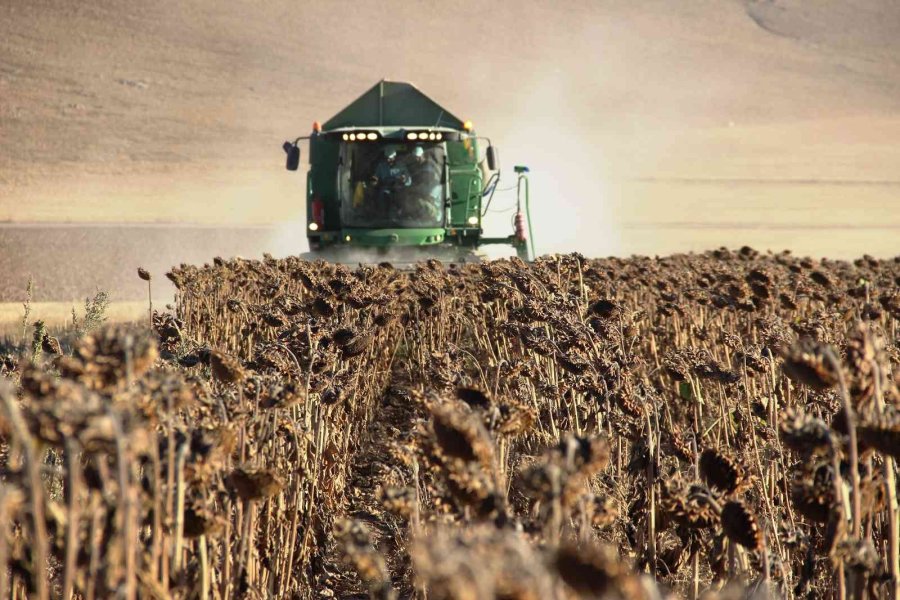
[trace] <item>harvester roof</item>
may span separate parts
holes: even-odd
[[[463,122],[409,83],[382,80],[325,123],[323,129],[327,131],[340,128],[355,127],[415,127],[463,129]]]

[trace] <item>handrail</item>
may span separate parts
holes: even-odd
[[[521,191],[523,180],[525,189],[525,214],[528,226],[528,244],[530,251],[531,261],[535,258],[534,240],[532,224],[530,212],[530,187],[528,178],[525,171],[518,173],[517,186],[517,205],[521,206]]]

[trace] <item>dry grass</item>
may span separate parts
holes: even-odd
[[[207,268],[182,267],[169,275],[179,290],[176,315],[156,314],[154,334],[110,328],[85,336],[68,356],[37,358],[37,365],[7,361],[2,423],[6,438],[0,557],[12,567],[0,583],[0,595],[211,598],[436,598],[440,599],[734,597],[897,597],[896,464],[898,455],[897,320],[900,315],[900,262],[864,258],[852,264],[759,254],[747,249],[659,259],[587,260],[577,255],[546,257],[529,266],[516,260],[454,268],[433,261],[405,274],[385,266],[357,270],[297,260],[219,261]]]
[[[31,302],[32,312],[29,318],[43,320],[48,326],[57,327],[71,326],[72,321],[72,311],[73,305],[79,312],[83,310],[84,299],[70,302]],[[109,321],[113,323],[123,323],[137,321],[147,316],[147,301],[130,301],[128,302],[111,302],[106,312]],[[0,303],[0,328],[14,322],[21,324],[23,312],[22,303],[9,302],[11,303]]]
[[[46,326],[58,334],[63,334],[72,328],[72,310],[74,306],[80,319],[84,310],[84,298],[78,301],[66,302],[32,302],[28,322],[29,328],[34,321],[39,320],[43,321]],[[0,303],[0,339],[5,339],[20,343],[22,336],[23,304],[15,302]],[[132,302],[111,302],[105,312],[108,323],[132,323],[147,319],[148,311],[147,301],[134,301]]]

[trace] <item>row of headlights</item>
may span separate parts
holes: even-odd
[[[377,132],[369,131],[360,131],[358,132],[348,132],[342,134],[342,140],[351,142],[362,141],[374,141],[378,140],[380,136]],[[435,132],[409,132],[406,136],[407,140],[414,141],[442,141],[445,135],[441,132]]]
[[[373,141],[377,140],[379,136],[376,132],[354,132],[350,133],[344,133],[342,136],[343,141]]]
[[[407,135],[407,139],[413,141],[417,140],[424,141],[441,141],[443,138],[443,134],[440,132],[409,132]]]

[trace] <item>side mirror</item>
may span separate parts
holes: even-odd
[[[300,159],[300,149],[295,143],[285,142],[283,148],[287,155],[286,162],[286,169],[290,171],[294,171],[298,170]]]
[[[499,158],[497,150],[492,146],[488,146],[486,152],[486,156],[488,167],[491,171],[496,171],[499,167]]]

